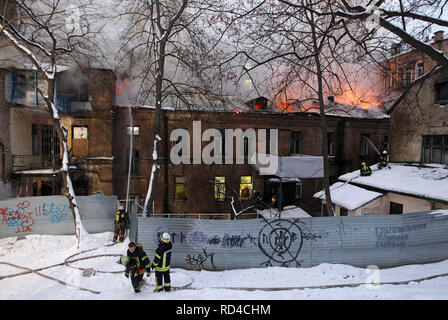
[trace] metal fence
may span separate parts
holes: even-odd
[[[144,247],[147,254],[153,254],[157,246],[159,235],[164,232],[170,232],[173,244],[172,266],[198,270],[219,270],[273,266],[298,267],[310,267],[325,263],[346,264],[361,267],[373,265],[383,268],[410,264],[434,262],[448,259],[448,210],[393,215],[357,216],[306,218],[296,219],[210,220],[139,217],[138,222],[138,240]]]
[[[17,236],[31,234],[40,234],[65,235],[74,234],[74,225],[72,213],[67,198],[63,196],[44,196],[40,197],[33,197],[13,198],[0,201],[0,238]],[[85,229],[90,233],[98,233],[114,230],[114,219],[117,206],[117,196],[76,196],[78,202],[81,218]]]

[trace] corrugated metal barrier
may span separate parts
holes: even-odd
[[[66,196],[43,196],[41,197],[33,197],[13,198],[0,201],[0,237],[9,237],[32,234],[40,234],[65,235],[74,234],[74,225],[72,213]],[[114,230],[114,219],[117,206],[117,196],[76,196],[78,203],[82,221],[85,228],[89,233],[98,233]]]
[[[402,265],[433,262],[448,259],[448,211],[434,211],[394,215],[356,216],[266,220],[261,219],[229,221],[225,220],[207,220],[139,217],[138,222],[138,239],[149,256],[154,254],[161,233],[169,231],[173,243],[172,266],[189,269],[202,270],[221,270],[273,266],[296,267],[310,267],[325,263],[347,264],[360,267],[375,265],[382,268]]]

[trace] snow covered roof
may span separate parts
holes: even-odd
[[[369,176],[360,176],[359,170],[339,176],[339,180],[346,181],[354,184],[366,186],[386,191],[400,193],[426,199],[437,200],[448,204],[448,170],[447,166],[439,164],[427,164],[423,166],[418,166],[418,164],[410,164],[390,163],[389,168],[385,168],[378,170],[377,165],[371,166],[373,173]]]
[[[364,109],[360,107],[346,105],[335,102],[325,105],[325,114],[328,116],[333,116],[354,118],[365,119],[386,119],[391,117],[383,111],[385,110],[380,106],[372,106],[367,109]],[[310,113],[320,113],[319,107],[316,102],[314,105],[310,107],[304,108],[303,112]]]
[[[36,169],[32,170],[25,170],[14,172],[17,174],[29,175],[44,174],[46,175],[51,174],[56,174],[60,173],[60,170],[48,169]]]
[[[348,183],[338,182],[330,186],[331,201],[336,204],[349,210],[355,210],[360,207],[378,198],[383,195],[381,193],[370,191],[350,184]],[[322,190],[316,193],[315,193],[313,197],[323,200],[325,199],[325,194],[324,190]]]
[[[289,206],[285,206],[281,212],[281,218],[308,218],[312,216],[308,214],[308,213],[299,207],[293,205]],[[269,209],[264,209],[266,210],[257,210],[257,213],[261,215],[266,219],[271,219],[278,218],[277,213],[278,215],[278,211],[274,211]]]

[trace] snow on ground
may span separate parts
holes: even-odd
[[[123,266],[116,263],[118,256],[106,256],[75,262],[70,265],[85,268],[92,268],[98,271],[94,276],[84,277],[81,270],[64,266],[59,266],[41,271],[41,273],[72,284],[101,292],[97,294],[69,287],[35,274],[28,274],[0,280],[0,300],[122,300],[126,299],[169,300],[298,300],[309,299],[324,300],[403,299],[448,299],[448,277],[441,277],[420,282],[412,282],[406,285],[382,285],[372,288],[366,285],[375,274],[379,282],[402,281],[416,279],[445,273],[448,269],[448,260],[424,265],[412,265],[380,270],[377,275],[368,270],[347,265],[333,264],[323,264],[310,268],[292,268],[274,267],[213,272],[209,271],[195,271],[172,268],[172,283],[175,288],[190,284],[189,288],[167,293],[153,293],[154,275],[150,276],[148,289],[138,294],[134,293],[129,280],[121,273],[109,273],[123,270]],[[68,257],[77,253],[75,236],[28,235],[25,239],[13,238],[0,238],[0,262],[6,262],[31,268],[37,268],[62,263]],[[92,251],[74,256],[72,259],[103,254],[126,254],[128,240],[121,244],[103,247],[112,239],[112,232],[90,235],[81,250],[100,248]],[[286,289],[286,288],[352,283],[362,283],[356,287],[321,289]],[[24,271],[0,263],[0,277]],[[260,290],[267,288],[284,288],[280,290]],[[253,288],[250,290],[238,290],[234,288]],[[153,252],[147,252],[152,261]]]

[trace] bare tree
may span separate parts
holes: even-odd
[[[81,240],[87,233],[82,223],[77,200],[69,173],[69,152],[67,144],[67,137],[68,129],[61,123],[60,114],[55,103],[55,80],[58,68],[62,62],[68,62],[75,57],[79,58],[82,51],[87,50],[93,42],[86,39],[95,32],[90,27],[86,18],[88,15],[87,10],[92,3],[88,1],[80,1],[77,7],[67,7],[67,3],[60,1],[32,1],[18,0],[16,1],[6,1],[0,13],[0,36],[6,39],[18,54],[16,63],[31,64],[46,85],[46,89],[38,88],[39,93],[43,98],[59,139],[62,152],[62,164],[60,170],[64,188],[63,194],[67,197],[73,216],[78,248]],[[17,16],[9,17],[4,14],[9,11],[8,6],[16,6]]]
[[[152,102],[155,109],[152,123],[153,139],[152,166],[147,193],[144,205],[144,213],[148,215],[153,205],[155,192],[160,169],[159,154],[161,141],[162,105],[169,105],[173,101],[173,97],[182,102],[186,108],[191,108],[191,101],[188,97],[189,93],[202,93],[204,97],[219,96],[214,90],[221,79],[217,75],[217,71],[210,71],[216,67],[212,62],[221,54],[216,42],[220,41],[215,39],[207,33],[219,27],[221,18],[220,13],[222,6],[220,1],[187,0],[177,1],[172,0],[166,1],[153,0],[149,1],[139,0],[128,6],[123,14],[129,21],[129,26],[125,31],[123,48],[124,54],[123,59],[128,61],[128,67],[131,78],[140,80],[140,93],[143,103]]]

